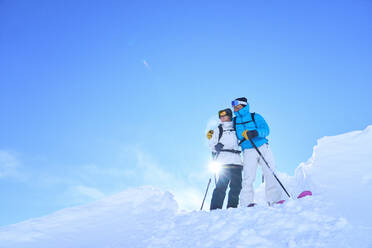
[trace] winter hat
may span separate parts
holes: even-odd
[[[230,108],[226,108],[228,109],[220,110],[218,113],[220,119],[222,116],[226,116],[226,115],[230,117],[231,119],[232,117],[232,112]]]
[[[242,97],[238,98],[236,98],[233,102],[232,100],[232,105],[233,107],[239,105],[246,106],[248,104],[247,99],[248,98]]]

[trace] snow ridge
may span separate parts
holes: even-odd
[[[372,125],[361,131],[356,131],[340,135],[320,139],[314,149],[312,157],[305,163],[299,165],[293,177],[281,173],[277,173],[293,196],[305,189],[311,189],[314,195],[300,200],[290,199],[284,204],[269,208],[264,204],[260,204],[256,207],[211,211],[196,211],[188,212],[179,210],[177,203],[171,194],[151,187],[144,187],[131,189],[88,205],[65,209],[45,217],[39,218],[0,228],[0,248],[77,248],[172,247],[309,247],[372,247],[372,215],[369,209],[372,186],[372,167],[370,162],[372,143]],[[261,195],[263,188],[261,184],[257,196]]]

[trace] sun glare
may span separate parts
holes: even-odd
[[[216,161],[211,161],[209,164],[209,170],[214,173],[217,174],[218,174],[221,169],[221,165],[222,167],[221,163],[220,163]]]

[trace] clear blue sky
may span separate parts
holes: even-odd
[[[271,129],[270,141],[279,171],[292,174],[299,163],[308,159],[318,138],[364,128],[372,122],[372,2],[368,0],[329,1],[147,1],[21,1],[0,0],[0,226],[47,214],[65,207],[86,203],[128,188],[143,185],[151,185],[171,190],[186,206],[188,201],[200,201],[195,195],[203,193],[209,176],[205,169],[209,156],[205,135],[206,124],[222,108],[228,107],[234,98],[244,96],[248,98],[252,110],[264,116]]]

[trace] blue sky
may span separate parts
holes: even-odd
[[[248,98],[252,110],[264,116],[271,129],[270,142],[279,171],[292,174],[299,163],[308,159],[318,138],[364,128],[372,122],[371,98],[372,82],[372,2],[367,0],[340,1],[90,1],[20,1],[0,0],[0,198],[0,226],[47,214],[62,208],[86,203],[131,187],[150,185],[173,191],[182,206],[190,208],[198,205],[209,176],[206,167],[209,157],[205,136],[206,124],[216,116],[218,110],[229,106],[234,98],[244,96]]]

